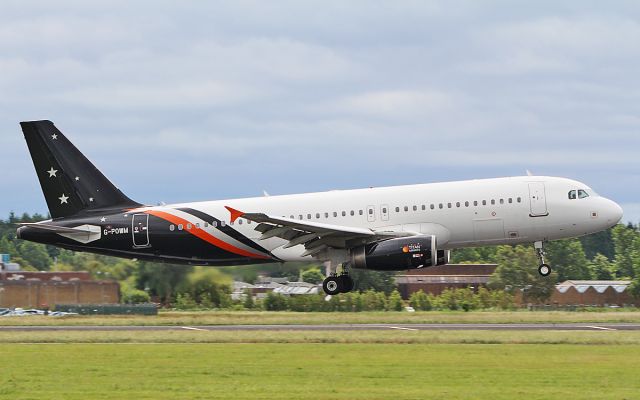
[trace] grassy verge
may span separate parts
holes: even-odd
[[[640,323],[640,311],[626,311],[588,312],[535,311],[514,311],[510,312],[492,311],[456,312],[376,312],[346,313],[342,312],[324,313],[236,311],[218,311],[184,312],[170,311],[160,312],[158,316],[85,316],[51,317],[38,316],[22,317],[8,317],[0,318],[0,325],[173,325],[177,326],[188,325],[274,324],[329,324],[352,323],[515,323],[611,323],[619,322]]]
[[[141,343],[279,343],[312,343],[373,344],[579,344],[602,345],[640,345],[640,333],[629,331],[521,331],[516,332],[504,331],[412,331],[391,329],[387,331],[348,331],[344,332],[330,331],[197,331],[193,330],[147,331],[136,332],[128,331],[73,331],[51,332],[0,332],[0,343]]]
[[[227,344],[162,344],[128,345],[117,344],[93,345],[88,344],[0,346],[0,399],[100,399],[123,398],[148,399],[386,399],[512,399],[516,398],[539,399],[635,399],[640,391],[637,373],[640,368],[640,346],[514,345],[382,344]]]

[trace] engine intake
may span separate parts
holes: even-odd
[[[351,264],[352,268],[389,271],[396,271],[420,268],[443,264],[448,262],[449,251],[437,250],[436,245],[436,237],[433,235],[424,235],[402,238],[390,239],[356,247],[351,250]]]

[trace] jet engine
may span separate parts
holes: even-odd
[[[359,246],[351,249],[351,267],[361,269],[396,271],[428,267],[436,265],[440,265],[448,263],[450,254],[448,250],[437,250],[436,245],[436,236],[432,235],[422,235],[409,237],[391,239]]]

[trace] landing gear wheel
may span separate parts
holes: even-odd
[[[354,282],[352,278],[347,274],[343,274],[338,277],[340,281],[340,285],[342,289],[341,292],[344,293],[350,292],[354,287]]]
[[[551,267],[547,264],[541,264],[538,269],[539,274],[544,277],[549,276],[551,273]]]
[[[324,292],[328,295],[336,295],[342,292],[342,279],[337,276],[328,276],[323,282],[323,288]]]

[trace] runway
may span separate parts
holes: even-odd
[[[513,324],[349,324],[291,325],[210,325],[176,326],[157,325],[141,326],[118,326],[84,325],[74,326],[70,325],[60,326],[49,325],[27,326],[0,326],[0,332],[69,331],[170,331],[181,330],[204,331],[350,331],[383,330],[424,331],[445,330],[474,330],[497,331],[616,331],[620,330],[629,331],[640,331],[640,323],[608,323],[600,324],[596,323],[528,324],[515,323]]]

